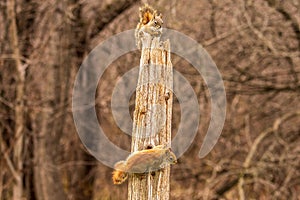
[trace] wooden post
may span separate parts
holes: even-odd
[[[171,119],[172,115],[173,87],[173,71],[170,56],[170,47],[169,40],[164,42],[160,42],[160,37],[156,35],[154,36],[150,33],[145,31],[141,33],[142,37],[141,39],[142,45],[138,83],[136,90],[136,98],[133,125],[132,143],[131,152],[144,149],[150,146],[156,146],[161,144],[171,146]],[[169,199],[169,186],[170,166],[168,166],[163,169],[156,172],[150,172],[144,176],[133,174],[129,176],[128,193],[128,200],[160,199],[163,200]]]

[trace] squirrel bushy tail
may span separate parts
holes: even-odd
[[[158,15],[157,11],[153,8],[147,4],[146,4],[142,7],[140,7],[139,12],[140,21],[139,22],[137,25],[135,32],[136,44],[139,50],[140,49],[142,48],[142,39],[143,33],[147,33],[151,35],[152,36],[158,37],[162,32],[161,25],[163,24],[162,15],[160,14]]]
[[[140,21],[141,25],[145,25],[149,22],[157,15],[157,11],[147,4],[144,5],[144,6],[139,9],[140,13],[139,15],[140,19]]]
[[[114,167],[116,169],[113,172],[113,177],[112,175],[113,183],[116,184],[121,184],[127,179],[128,175],[128,174],[125,169],[126,165],[126,162],[124,161],[120,161],[116,163]]]

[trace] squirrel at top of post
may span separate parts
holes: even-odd
[[[147,4],[145,4],[142,8],[141,6],[139,10],[140,14],[139,15],[140,19],[139,23],[137,25],[135,32],[136,44],[139,50],[140,49],[142,48],[142,38],[144,34],[145,33],[149,34],[154,37],[158,37],[161,35],[162,31],[162,23],[163,25],[162,15],[157,13],[157,11]]]
[[[171,150],[171,149],[162,145],[158,145],[151,149],[148,149],[134,152],[130,155],[128,157],[125,161],[120,161],[115,164],[114,168],[115,168],[112,179],[114,184],[122,184],[127,178],[129,173],[141,174],[145,173],[159,170],[165,167],[170,164],[174,164],[177,163],[177,159],[175,155]]]

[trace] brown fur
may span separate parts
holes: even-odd
[[[120,184],[124,182],[127,178],[128,177],[128,173],[135,173],[140,174],[151,171],[155,171],[160,169],[164,167],[168,164],[175,164],[176,162],[176,157],[174,153],[168,148],[161,145],[157,146],[152,149],[148,149],[134,152],[124,161],[117,162],[115,165],[115,170],[113,173],[113,180],[114,184]]]
[[[146,25],[148,23],[157,15],[157,11],[152,8],[152,7],[147,4],[145,4],[143,8],[142,6],[139,10],[140,12],[140,22],[142,25]]]
[[[161,14],[158,15],[157,11],[147,4],[144,5],[144,6],[139,9],[139,14],[140,20],[136,27],[135,34],[136,42],[138,49],[141,49],[141,37],[140,30],[144,29],[143,30],[143,31],[152,35],[153,36],[159,36],[161,33],[161,28],[163,23],[162,16]]]

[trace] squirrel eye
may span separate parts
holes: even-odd
[[[157,21],[154,21],[154,24],[157,25]]]

